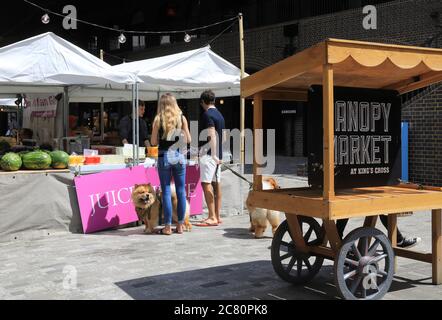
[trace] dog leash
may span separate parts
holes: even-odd
[[[222,166],[230,171],[236,176],[245,181],[249,184],[249,188],[252,189],[253,187],[253,182],[251,182],[248,180],[243,176],[229,167],[223,163],[222,165],[221,163]]]

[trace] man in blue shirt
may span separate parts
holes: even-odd
[[[145,111],[145,105],[144,101],[139,100],[138,107],[139,134],[139,138],[138,145],[140,147],[149,147],[150,145],[149,140],[147,123],[143,118]],[[133,144],[133,123],[132,114],[123,117],[120,121],[119,126],[119,132],[121,140],[123,145],[126,144]]]
[[[208,209],[208,218],[198,226],[216,226],[221,223],[220,214],[222,194],[221,193],[221,167],[223,155],[223,144],[225,141],[225,121],[223,116],[215,106],[215,94],[210,90],[206,90],[201,94],[200,103],[204,111],[202,118],[202,130],[207,130],[208,143],[200,149],[200,176],[206,202]]]

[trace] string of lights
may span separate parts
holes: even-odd
[[[69,18],[80,23],[92,26],[98,28],[115,32],[120,34],[118,38],[120,43],[126,43],[126,38],[125,34],[140,35],[160,35],[177,34],[181,33],[184,34],[184,42],[191,42],[191,37],[189,33],[210,28],[219,25],[226,23],[231,21],[238,20],[238,15],[230,18],[210,24],[198,27],[180,30],[151,31],[141,30],[127,30],[115,28],[110,27],[101,25],[80,19],[72,17]],[[47,24],[50,22],[50,14],[56,16],[64,18],[66,17],[63,14],[55,12],[47,8],[45,8],[35,3],[28,0],[23,0],[24,2],[41,10],[45,12],[41,19],[42,23]]]
[[[237,22],[234,22],[224,29],[218,34],[203,45],[200,47],[202,48],[208,45],[210,46],[211,44],[227,31]],[[132,60],[111,54],[105,51],[103,51],[103,53],[104,55],[112,58],[121,60],[123,63],[128,62],[133,62]]]

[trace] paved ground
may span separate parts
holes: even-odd
[[[141,227],[117,230],[88,235],[61,233],[32,240],[21,240],[0,244],[0,299],[335,299],[337,294],[333,284],[331,264],[327,262],[318,276],[308,286],[294,287],[279,279],[273,271],[270,260],[270,238],[256,240],[248,232],[248,215],[225,217],[222,226],[210,228],[196,228],[190,233],[169,236],[144,235]],[[387,299],[442,299],[442,288],[431,285],[431,265],[399,258],[399,269]],[[409,217],[400,218],[399,223],[404,232],[423,236],[423,241],[418,249],[430,249],[430,215],[422,213]],[[350,228],[362,222],[356,220],[351,222]]]
[[[270,259],[271,232],[267,230],[267,238],[257,240],[247,231],[249,224],[249,215],[231,215],[225,217],[222,226],[210,228],[194,228],[193,232],[182,235],[163,236],[142,234],[143,227],[123,229],[88,235],[63,232],[46,234],[41,230],[8,242],[0,242],[0,299],[214,299],[335,299],[337,295],[333,282],[333,268],[331,262],[326,261],[320,272],[309,285],[294,287],[278,278],[273,270]],[[431,286],[431,265],[399,258],[398,270],[391,288],[385,299],[442,299],[442,287]],[[399,226],[405,234],[421,236],[424,240],[416,249],[431,250],[431,234],[430,213],[424,212],[399,219]],[[290,159],[279,159],[275,177],[282,187],[297,187],[306,186],[306,179],[293,176],[297,162]],[[347,231],[362,225],[362,220],[350,220]],[[231,201],[229,193],[225,191],[225,201]],[[242,187],[246,195],[248,187],[245,182]],[[378,223],[378,228],[385,231]]]

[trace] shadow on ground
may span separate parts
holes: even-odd
[[[246,228],[226,228],[222,230],[226,233],[223,234],[224,237],[236,239],[253,239],[254,237],[253,233],[252,233]]]
[[[119,282],[115,284],[135,300],[161,300],[165,299],[178,300],[273,300],[300,300],[339,299],[337,290],[333,282],[333,266],[329,265],[323,266],[320,273],[308,284],[300,286],[294,286],[283,281],[274,272],[270,261],[257,261],[202,269],[165,274]],[[409,280],[395,278],[391,287],[391,292],[412,288],[419,283]]]

